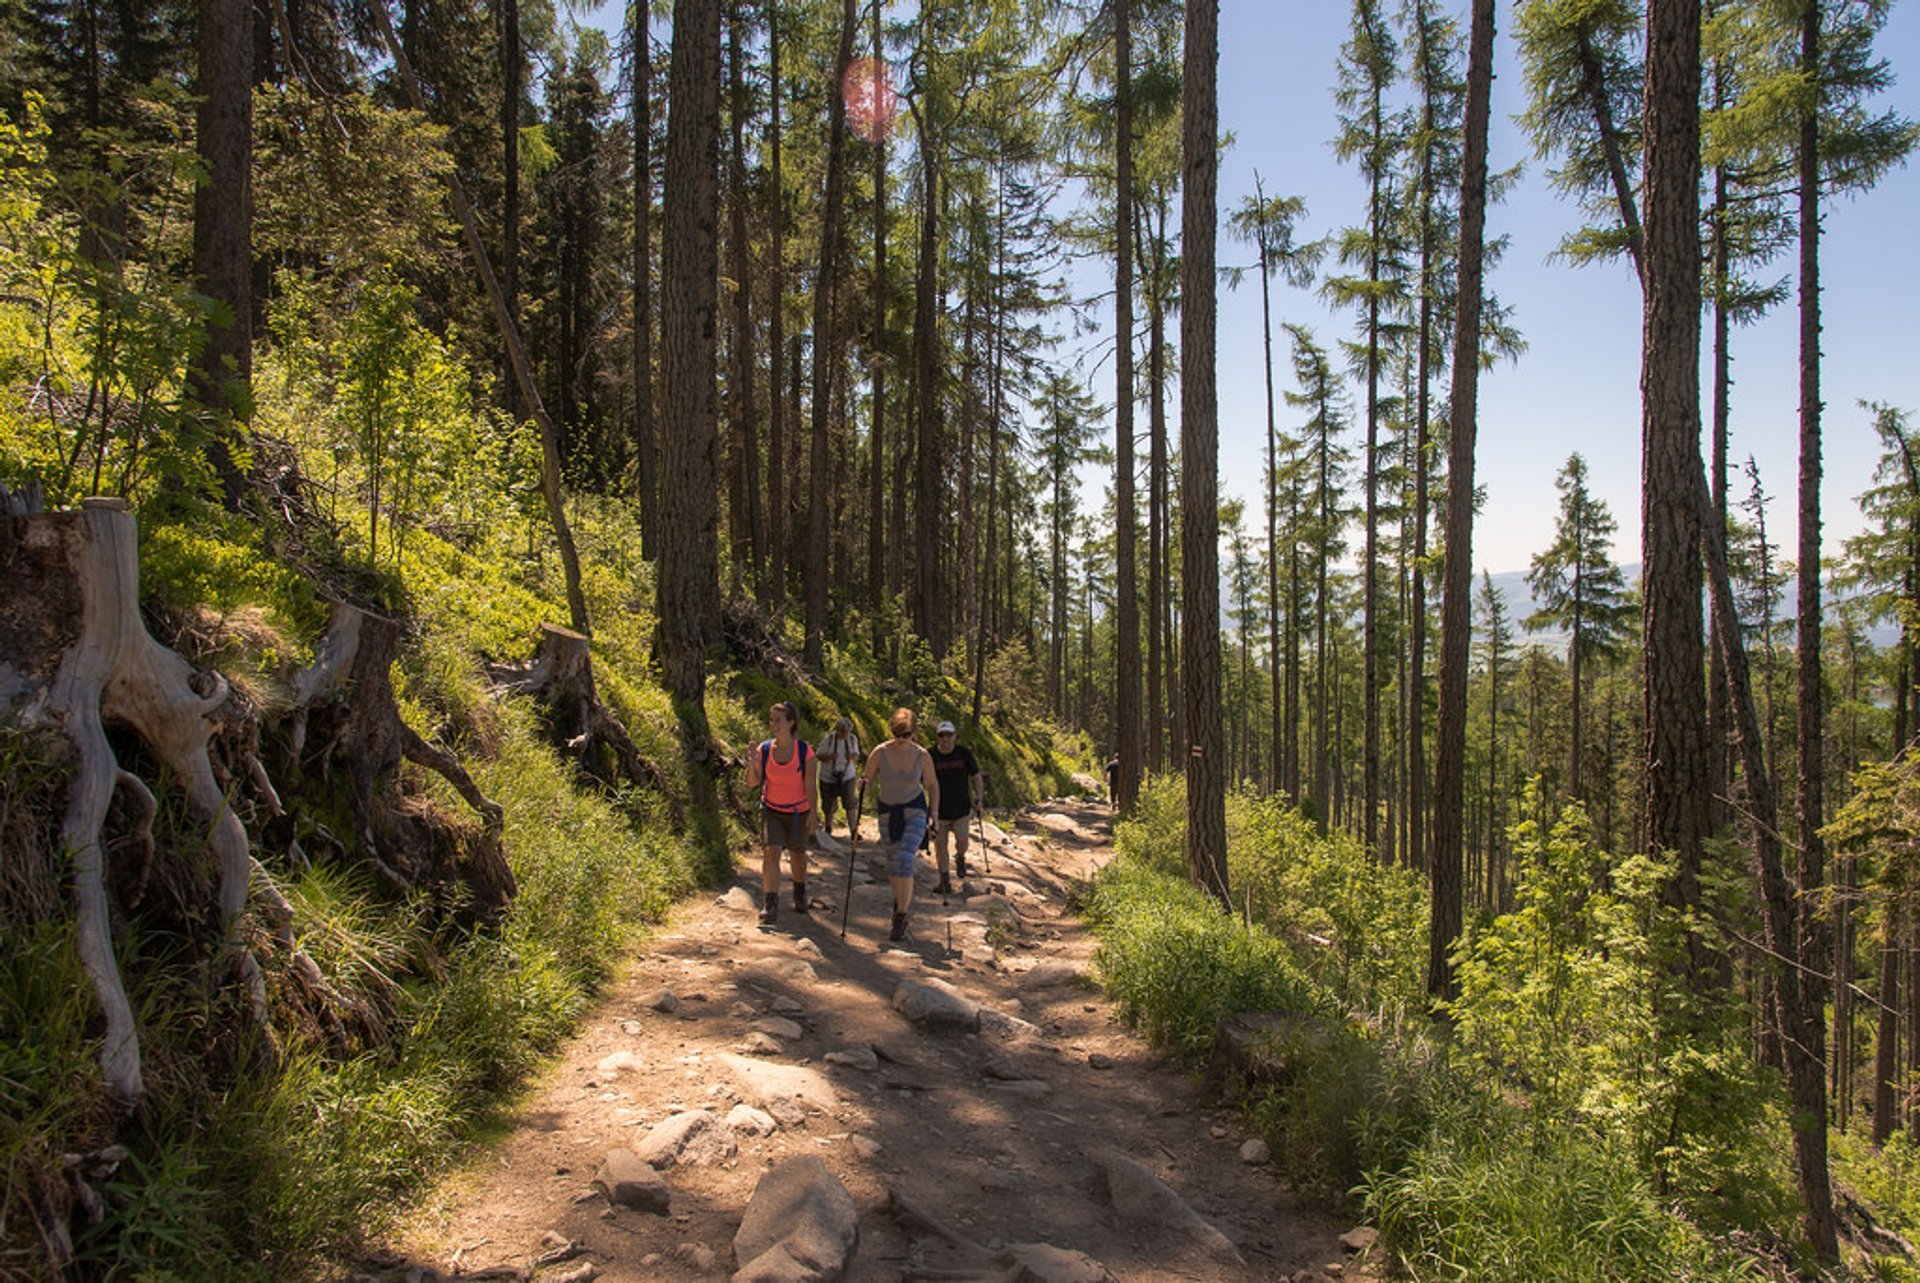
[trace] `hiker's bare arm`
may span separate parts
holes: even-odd
[[[805,771],[805,781],[806,797],[810,800],[819,797],[818,780],[818,756],[809,754]],[[816,830],[818,819],[818,809],[810,805],[806,813],[806,832],[810,835]]]
[[[930,810],[929,815],[939,814],[940,792],[937,775],[934,769],[931,755],[922,750],[921,755],[921,775]]]
[[[748,754],[747,769],[745,780],[747,788],[758,788],[761,784],[761,758],[759,748],[757,744]]]

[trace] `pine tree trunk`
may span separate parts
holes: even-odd
[[[728,19],[730,145],[728,160],[729,249],[734,281],[734,303],[731,342],[732,372],[729,383],[734,459],[731,486],[739,510],[734,520],[734,569],[731,582],[737,586],[748,577],[764,593],[763,570],[767,538],[761,505],[757,411],[754,394],[756,370],[751,282],[756,278],[750,263],[747,210],[748,186],[745,152],[745,119],[748,109],[745,88],[743,29],[747,20],[743,0],[733,0]]]
[[[720,0],[676,0],[673,19],[663,253],[662,381],[667,429],[663,439],[662,550],[658,571],[659,653],[666,687],[681,704],[704,720],[705,651],[718,637],[716,413],[715,409],[717,156],[720,44]]]
[[[884,129],[873,140],[872,173],[873,199],[873,328],[871,337],[872,419],[869,442],[867,557],[868,563],[868,608],[874,619],[874,649],[878,652],[882,627],[880,610],[887,593],[885,549],[885,447],[887,299],[887,249],[886,143]],[[873,0],[871,15],[871,55],[877,67],[885,64],[881,13],[882,0]]]
[[[839,280],[845,181],[846,107],[844,94],[831,91],[819,270],[815,283],[813,322],[814,332],[811,443],[806,547],[804,664],[814,674],[822,671],[828,593],[827,570],[828,531],[827,527],[828,453],[832,378],[838,351],[835,335],[835,297]],[[832,84],[840,86],[851,63],[857,20],[856,0],[843,0],[842,22]]]
[[[1139,600],[1136,565],[1137,537],[1135,457],[1134,453],[1133,166],[1131,82],[1131,0],[1115,0],[1116,151],[1115,418],[1116,554],[1116,637],[1115,750],[1118,760],[1116,805],[1129,812],[1137,799],[1141,775],[1141,689]]]
[[[502,283],[508,313],[519,322],[519,236],[520,228],[519,137],[523,63],[519,22],[519,0],[501,0],[502,26],[500,52],[502,87],[499,122],[503,149],[503,186],[501,239]],[[518,397],[509,378],[504,388],[510,407]]]
[[[1682,911],[1696,908],[1711,789],[1706,741],[1698,516],[1690,491],[1699,464],[1699,331],[1700,327],[1699,200],[1700,0],[1653,0],[1648,9],[1643,366],[1643,620],[1647,839],[1653,850],[1675,852],[1679,869],[1665,891],[1670,907]],[[1696,985],[1707,984],[1705,952],[1696,938],[1689,940],[1687,965]]]
[[[944,657],[947,639],[940,625],[942,587],[940,549],[941,494],[940,385],[938,364],[939,234],[942,186],[938,158],[939,142],[927,113],[916,104],[915,117],[921,128],[922,200],[913,341],[916,455],[914,498],[915,577],[912,607],[913,631],[929,644],[936,658]]]
[[[1877,997],[1878,1015],[1876,1036],[1871,1140],[1877,1146],[1883,1146],[1892,1135],[1897,1124],[1896,1090],[1898,1074],[1901,1014],[1899,992],[1903,957],[1900,945],[1900,913],[1890,904],[1883,910],[1881,925],[1881,957]]]
[[[1799,877],[1799,956],[1805,966],[1806,1004],[1812,1012],[1823,1011],[1827,995],[1823,981],[1830,955],[1825,923],[1818,910],[1825,873],[1824,817],[1825,706],[1822,658],[1821,526],[1822,435],[1819,254],[1820,229],[1818,103],[1802,116],[1799,144],[1799,182],[1800,430],[1797,610]],[[1801,73],[1815,86],[1820,82],[1820,28],[1824,5],[1818,0],[1807,0],[1802,15]],[[1830,1217],[1814,1242],[1829,1256],[1836,1250]],[[1819,1149],[1824,1178],[1825,1139],[1823,1114]],[[1824,1041],[1808,1051],[1824,1060]]]
[[[785,327],[785,237],[787,214],[784,182],[780,4],[775,0],[767,0],[770,110],[769,120],[771,260],[769,275],[769,317],[768,372],[769,436],[767,452],[766,521],[769,546],[767,595],[776,608],[784,606],[788,590],[787,488],[786,441],[789,428],[782,368],[787,342]]]
[[[634,196],[633,292],[632,313],[635,480],[639,503],[643,557],[652,561],[659,554],[659,464],[656,428],[653,358],[652,219],[652,166],[651,43],[643,8],[634,30],[632,107]]]
[[[205,178],[194,187],[193,272],[196,291],[220,306],[225,316],[209,322],[205,342],[191,362],[187,383],[193,400],[209,414],[215,425],[207,440],[208,457],[220,482],[226,508],[238,512],[245,481],[233,450],[242,435],[237,424],[251,402],[251,330],[252,8],[248,0],[198,0],[196,153]]]
[[[1462,885],[1467,693],[1470,643],[1471,544],[1484,255],[1484,231],[1495,6],[1492,0],[1474,0],[1470,31],[1455,339],[1453,348],[1447,519],[1442,594],[1442,638],[1437,726],[1434,842],[1430,872],[1431,902],[1428,991],[1435,1000],[1452,999],[1458,992],[1450,954],[1462,928]]]
[[[1157,271],[1148,283],[1149,341],[1148,397],[1149,417],[1149,552],[1146,687],[1147,769],[1156,775],[1166,768],[1168,705],[1164,675],[1167,657],[1164,650],[1168,564],[1168,488],[1167,427],[1164,410],[1164,329]],[[1135,242],[1145,242],[1135,225]]]
[[[1224,787],[1227,767],[1222,744],[1218,543],[1218,416],[1215,361],[1215,230],[1217,218],[1217,128],[1218,0],[1188,0],[1186,11],[1181,158],[1183,171],[1181,361],[1182,692],[1187,739],[1187,858],[1190,878],[1230,910],[1225,824]]]

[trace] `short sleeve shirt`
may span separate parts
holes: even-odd
[[[979,773],[975,757],[968,747],[956,744],[951,751],[944,753],[937,748],[929,750],[940,791],[939,818],[950,820],[963,818],[971,812],[971,778]]]

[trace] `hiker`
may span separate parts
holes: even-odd
[[[888,871],[893,900],[893,912],[889,940],[904,940],[914,883],[915,859],[928,826],[928,818],[939,806],[940,786],[929,754],[914,740],[916,720],[911,708],[896,708],[888,722],[892,738],[875,749],[867,760],[859,787],[863,796],[869,782],[875,786],[881,837],[888,847]]]
[[[844,806],[850,828],[858,821],[855,806],[855,790],[861,767],[861,745],[850,718],[841,716],[834,729],[815,746],[819,764],[820,828],[830,836],[835,807]]]
[[[930,757],[939,783],[939,801],[934,828],[939,874],[937,892],[944,895],[951,892],[948,855],[949,835],[953,838],[957,874],[963,880],[968,876],[967,855],[969,844],[968,821],[975,810],[984,810],[984,780],[971,749],[957,742],[955,725],[950,721],[942,721],[936,729],[936,746]]]
[[[1117,750],[1110,758],[1106,764],[1105,771],[1109,796],[1109,806],[1117,806],[1117,786],[1120,768],[1119,756]]]
[[[789,853],[795,910],[802,914],[809,912],[807,889],[807,845],[817,817],[812,801],[817,789],[818,759],[807,740],[797,738],[798,716],[793,705],[784,701],[771,705],[768,726],[771,734],[748,759],[746,785],[761,788],[763,831],[762,881],[764,899],[760,922],[769,926],[777,920],[781,849]]]

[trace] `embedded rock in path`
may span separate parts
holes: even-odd
[[[620,1051],[607,1056],[597,1063],[596,1072],[602,1080],[615,1077],[624,1072],[640,1073],[646,1066],[642,1057],[630,1051]]]
[[[798,1066],[767,1063],[729,1054],[723,1054],[715,1058],[738,1080],[747,1103],[768,1113],[782,1126],[803,1126],[809,1112],[829,1112],[837,1106],[838,1095],[831,1083],[822,1072]]]
[[[1379,1231],[1373,1227],[1362,1226],[1351,1230],[1340,1236],[1340,1244],[1350,1252],[1361,1253],[1372,1247],[1379,1237]]]
[[[769,1016],[756,1021],[753,1028],[757,1031],[785,1041],[792,1041],[801,1038],[804,1032],[799,1024],[787,1018],[778,1016]]]
[[[1239,1149],[1239,1158],[1242,1163],[1252,1166],[1263,1165],[1270,1161],[1271,1154],[1269,1145],[1262,1139],[1256,1137],[1246,1141]]]
[[[1039,962],[1020,977],[1020,987],[1024,990],[1038,990],[1078,982],[1082,976],[1081,970],[1070,963],[1054,959]]]
[[[778,1127],[773,1117],[764,1111],[743,1103],[734,1105],[725,1119],[726,1125],[737,1134],[743,1132],[751,1136],[768,1136]]]
[[[730,1127],[708,1110],[693,1110],[679,1113],[654,1126],[635,1148],[634,1152],[645,1162],[658,1170],[681,1164],[692,1166],[718,1163],[737,1154],[737,1143]]]
[[[979,1027],[1009,1040],[1017,1040],[1040,1037],[1042,1031],[1035,1025],[1022,1019],[994,1009],[982,1007],[979,1012]]]
[[[1015,1244],[1004,1253],[1015,1270],[1013,1277],[1023,1283],[1108,1283],[1112,1276],[1098,1261],[1082,1253],[1046,1244]]]
[[[782,984],[797,987],[810,987],[818,983],[818,975],[811,963],[803,959],[774,957],[758,959],[739,967],[739,973],[742,978],[768,984]],[[809,940],[801,944],[812,944]]]
[[[631,1149],[621,1148],[609,1152],[593,1184],[616,1206],[666,1215],[669,1211],[670,1197],[667,1186],[657,1171]]]
[[[670,1014],[677,1010],[679,1003],[677,995],[669,989],[661,988],[649,992],[640,996],[638,1000],[640,1006],[666,1014]]]
[[[858,1210],[849,1192],[817,1156],[801,1154],[764,1173],[756,1187],[734,1239],[734,1253],[742,1268],[733,1276],[734,1283],[832,1283],[841,1278],[858,1239]]]
[[[1044,1081],[1035,1079],[1017,1079],[1002,1081],[991,1081],[986,1084],[989,1088],[1014,1096],[1032,1099],[1040,1098],[1049,1095],[1052,1090],[1051,1085]]]
[[[736,911],[758,911],[759,907],[751,893],[743,887],[735,886],[722,895],[716,898],[715,906]]]
[[[813,847],[820,851],[837,856],[846,855],[848,846],[839,839],[830,834],[817,829],[812,838]]]
[[[823,1058],[826,1062],[847,1068],[870,1072],[877,1071],[879,1067],[878,1057],[871,1047],[859,1046],[828,1052]]]
[[[771,1005],[774,1011],[783,1015],[796,1016],[804,1012],[804,1007],[798,1001],[781,994],[773,999]]]
[[[1098,1159],[1116,1215],[1122,1223],[1154,1225],[1184,1233],[1220,1258],[1241,1261],[1239,1254],[1224,1234],[1201,1217],[1173,1189],[1142,1165],[1123,1155],[1111,1152]]]
[[[756,1030],[748,1034],[740,1045],[740,1050],[749,1055],[770,1056],[779,1054],[783,1049],[779,1041],[763,1031]]]
[[[936,979],[904,980],[897,986],[892,999],[892,1007],[914,1024],[926,1027],[951,1028],[973,1031],[979,1028],[982,1017],[982,1008],[954,987]]]

